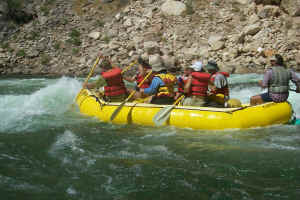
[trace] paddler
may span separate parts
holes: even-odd
[[[264,88],[268,88],[267,92],[259,95],[253,96],[250,99],[250,104],[252,105],[256,105],[261,104],[267,102],[272,102],[272,101],[277,103],[286,101],[288,99],[289,93],[289,81],[291,81],[296,84],[296,92],[300,94],[300,78],[296,75],[294,71],[287,69],[284,63],[284,61],[281,55],[277,54],[276,54],[270,58],[271,67],[266,70],[263,80],[258,82],[261,87]]]
[[[193,70],[192,71],[189,75],[185,85],[184,88],[185,97],[186,97],[183,102],[183,105],[188,106],[197,106],[201,107],[202,106],[206,106],[207,102],[207,96],[210,74],[203,71],[203,65],[201,61],[197,61],[192,65],[189,67]]]
[[[127,94],[127,90],[123,81],[122,74],[122,69],[119,69],[121,68],[114,66],[114,68],[108,58],[104,58],[100,66],[102,71],[97,81],[93,83],[88,83],[85,87],[85,88],[92,89],[97,88],[100,93],[104,93],[104,97],[106,101],[113,102],[120,102],[126,99]]]
[[[153,95],[153,97],[150,102],[150,103],[157,104],[172,104],[174,101],[175,92],[174,91],[174,85],[176,84],[177,80],[176,76],[175,76],[168,72],[167,66],[164,65],[160,55],[156,54],[154,55],[150,55],[149,58],[150,63],[152,67],[152,69],[155,75],[154,76],[149,87],[139,89],[139,93],[145,94],[148,95]]]
[[[176,99],[183,95],[185,95],[184,92],[184,87],[187,82],[189,76],[193,71],[193,69],[189,67],[184,67],[182,75],[181,74],[178,78],[177,76],[178,83],[177,81],[177,90],[175,98]]]
[[[144,59],[141,57],[140,57],[137,59],[138,63],[138,73],[135,75],[131,77],[124,77],[124,81],[125,80],[129,82],[135,82],[136,84],[135,89],[137,90],[147,88],[150,86],[153,76],[153,74],[151,74],[149,78],[147,78],[139,88],[137,88],[138,86],[144,79],[151,69],[151,67],[149,63]],[[136,93],[135,97],[133,98],[144,98],[148,96],[144,94],[145,95],[140,96],[141,93]]]
[[[205,67],[206,71],[211,75],[209,82],[209,98],[208,98],[210,107],[211,106],[215,106],[219,107],[220,106],[224,107],[224,103],[229,100],[229,89],[227,77],[229,77],[229,73],[225,72],[220,72],[218,65],[215,61],[208,61],[208,63]],[[218,95],[222,94],[220,99]]]

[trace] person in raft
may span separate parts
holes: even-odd
[[[124,77],[124,81],[125,80],[129,82],[135,82],[136,84],[136,86],[134,87],[138,87],[138,86],[144,79],[151,69],[151,68],[150,64],[141,57],[139,57],[137,61],[138,61],[138,71],[136,75],[131,77]],[[147,78],[139,88],[140,89],[148,88],[150,85],[153,77],[152,73],[149,78]],[[148,95],[142,95],[141,97],[141,93],[136,93],[134,97],[134,99],[140,98],[144,98]],[[136,88],[134,89],[138,90],[138,88]]]
[[[101,74],[96,82],[90,83],[89,83],[83,87],[85,88],[92,89],[96,88],[99,92],[103,94],[104,92],[104,98],[106,101],[113,102],[120,102],[126,99],[127,95],[127,90],[123,81],[122,74],[121,75],[122,70],[118,67],[112,67],[111,63],[110,63],[108,58],[104,58],[100,66],[102,70]]]
[[[281,55],[277,54],[276,54],[270,58],[271,67],[266,70],[263,80],[258,82],[261,87],[264,88],[268,88],[268,92],[258,95],[252,96],[250,99],[250,105],[256,105],[261,104],[267,102],[272,102],[272,101],[277,103],[286,101],[288,99],[289,93],[289,82],[290,80],[295,83],[297,87],[296,92],[300,94],[300,79],[293,71],[286,69],[286,66],[284,65],[284,61]]]
[[[176,99],[183,95],[185,95],[184,92],[184,87],[187,82],[189,76],[193,71],[193,69],[189,67],[185,67],[183,70],[182,76],[181,74],[178,78],[177,76],[178,83],[177,81],[177,90],[175,98]]]
[[[211,75],[209,83],[209,105],[218,106],[216,107],[220,106],[224,107],[224,103],[229,100],[229,89],[227,77],[229,77],[229,73],[225,72],[220,72],[220,70],[216,62],[214,61],[208,61],[208,63],[205,67],[206,71],[211,74]],[[221,94],[225,97],[218,98],[217,94]]]
[[[208,86],[210,77],[209,73],[204,72],[203,67],[203,65],[201,61],[196,61],[191,67],[192,71],[189,75],[185,85],[184,88],[185,97],[186,97],[183,101],[183,105],[186,106],[206,106],[207,102],[207,98]]]
[[[153,78],[149,87],[140,89],[139,92],[143,94],[149,95],[153,95],[152,99],[151,99],[150,103],[155,104],[172,104],[174,101],[175,92],[174,91],[174,85],[176,84],[177,80],[176,76],[175,76],[168,72],[167,68],[163,63],[161,57],[157,54],[155,55],[150,55],[149,60],[151,60],[153,64],[151,64],[154,75],[155,74]]]

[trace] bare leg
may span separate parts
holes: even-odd
[[[252,96],[250,99],[250,105],[257,105],[265,103],[264,102],[260,95],[255,95],[257,96]]]

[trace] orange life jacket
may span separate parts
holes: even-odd
[[[102,76],[105,80],[107,84],[108,85],[104,87],[104,94],[109,97],[116,96],[124,94],[128,93],[127,92],[121,73],[123,71],[119,68],[114,68],[100,74],[102,75]]]
[[[209,83],[210,78],[210,74],[205,72],[193,72],[191,73],[192,77],[191,87],[189,95],[203,96],[207,96],[208,85]]]
[[[229,96],[229,89],[228,84],[224,87],[220,88],[216,88],[215,92],[214,90],[213,93],[216,94],[223,94],[225,96]],[[225,77],[229,77],[229,73],[225,72],[216,72],[216,73],[212,75],[210,79],[211,83],[213,83],[217,74],[221,74],[225,76]]]

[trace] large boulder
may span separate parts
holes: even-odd
[[[162,5],[161,10],[162,11],[164,15],[173,15],[178,16],[184,14],[186,12],[187,8],[185,4],[181,2],[172,0],[168,0]]]
[[[261,18],[277,17],[280,15],[280,10],[278,6],[268,5],[265,6],[258,10],[258,11],[257,15]]]
[[[239,3],[240,4],[245,5],[250,3],[250,0],[234,0],[233,2]]]
[[[248,25],[242,29],[244,30],[242,31],[244,35],[254,35],[259,32],[262,28],[260,24],[256,23],[258,24],[254,24]]]
[[[225,47],[224,36],[220,34],[211,34],[208,40],[209,45],[211,46],[212,50],[215,50],[216,51],[224,48]]]
[[[282,0],[254,0],[256,4],[272,5],[278,5],[279,6]]]
[[[300,16],[300,0],[283,0],[281,2],[281,6],[290,14],[288,15],[295,16]]]

